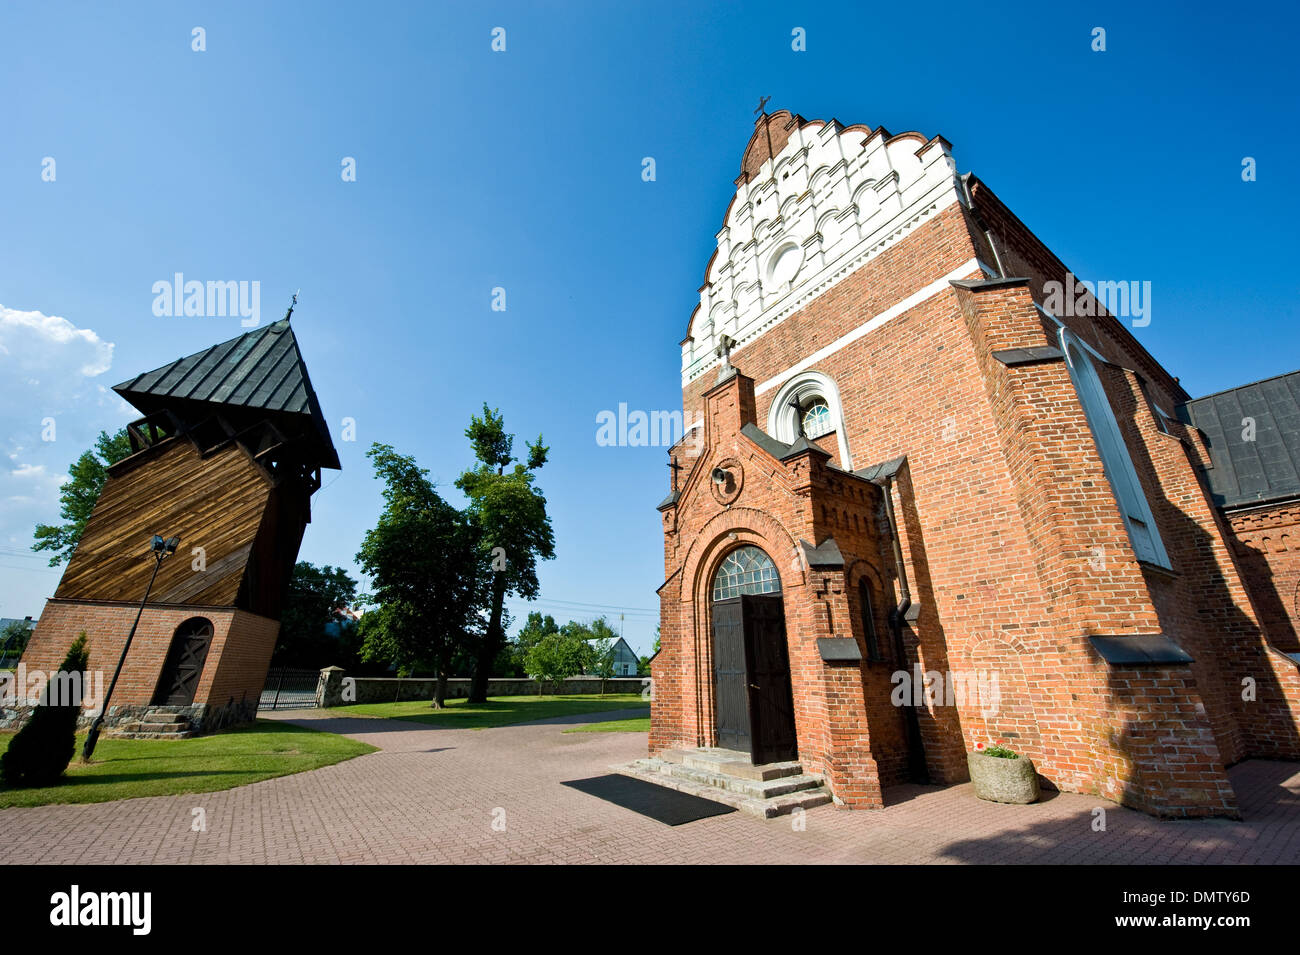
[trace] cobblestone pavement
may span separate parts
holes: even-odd
[[[804,831],[796,831],[789,817],[763,821],[735,813],[670,827],[560,784],[564,781],[594,776],[645,753],[645,734],[562,734],[564,724],[611,718],[609,714],[593,714],[488,730],[439,729],[401,721],[326,717],[307,710],[268,716],[349,735],[382,749],[340,764],[223,792],[126,800],[102,804],[0,809],[0,863],[501,863],[1300,863],[1300,764],[1251,760],[1230,770],[1246,819],[1163,822],[1090,796],[1049,793],[1035,806],[1005,806],[978,801],[967,784],[946,788],[908,785],[889,791],[889,807],[881,811],[847,811],[827,805],[807,812]],[[207,832],[191,832],[192,808],[207,809]],[[1093,831],[1094,807],[1106,808],[1106,832]],[[504,832],[491,824],[504,810]]]

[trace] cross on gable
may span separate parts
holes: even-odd
[[[769,96],[761,96],[758,107],[754,110],[755,116],[760,114],[765,115],[765,104],[772,98]]]

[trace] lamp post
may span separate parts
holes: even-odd
[[[83,748],[82,761],[89,761],[94,751],[108,708],[112,694],[118,680],[144,608],[162,562],[168,556],[174,553],[181,539],[177,536],[166,539],[159,535],[154,535],[151,542],[151,551],[155,557],[155,566],[133,624],[128,634],[107,692],[89,732]]]

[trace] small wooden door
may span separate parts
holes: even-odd
[[[198,617],[184,621],[175,632],[153,701],[153,705],[189,705],[193,702],[213,633],[213,627],[210,621]]]
[[[713,603],[714,675],[717,739],[718,747],[748,753],[752,750],[746,672],[746,659],[741,596]]]
[[[797,751],[790,673],[785,635],[783,601],[779,594],[747,595],[713,602],[714,682],[718,747],[747,753],[755,764],[796,759]]]

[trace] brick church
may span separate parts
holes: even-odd
[[[661,587],[661,650],[655,660],[650,759],[726,753],[754,769],[796,761],[844,806],[881,807],[885,788],[908,780],[950,784],[967,780],[966,754],[977,742],[998,740],[1032,759],[1046,787],[1101,796],[1161,816],[1238,815],[1237,799],[1225,768],[1247,758],[1300,759],[1300,541],[1300,372],[1195,400],[1101,304],[1052,311],[1054,283],[1070,282],[1066,266],[973,174],[960,175],[945,139],[813,120],[780,110],[760,117],[748,144],[682,346],[683,411],[700,425],[670,450],[671,490],[661,505],[666,577]]]

